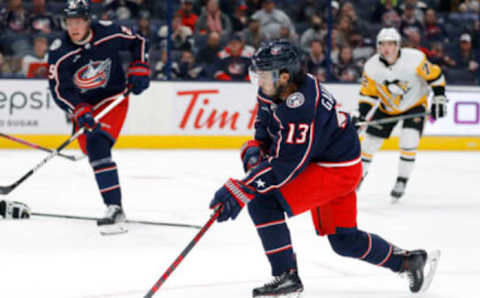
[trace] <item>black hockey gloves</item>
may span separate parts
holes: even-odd
[[[1,200],[0,203],[0,216],[1,216],[6,219],[25,219],[30,217],[31,212],[29,207],[25,204],[20,202],[14,201]]]
[[[141,93],[149,87],[150,81],[150,68],[148,64],[140,61],[132,62],[128,69],[128,84],[132,86],[132,92],[136,95]]]
[[[227,220],[231,218],[232,220],[236,219],[236,218],[244,206],[250,202],[255,196],[255,191],[246,185],[241,181],[230,178],[215,194],[214,198],[210,203],[210,209],[216,209],[220,205],[222,206],[222,210],[217,220],[218,222],[222,222]]]

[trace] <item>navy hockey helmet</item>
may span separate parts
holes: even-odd
[[[90,0],[67,0],[66,6],[64,10],[64,16],[67,18],[82,17],[88,19],[90,15],[90,8],[91,10]]]
[[[250,77],[253,83],[258,84],[259,74],[269,72],[273,75],[274,84],[278,79],[279,75],[284,72],[288,72],[291,77],[290,81],[295,81],[295,78],[301,77],[303,73],[303,52],[299,47],[287,41],[276,40],[263,43],[252,57],[252,65],[250,69]]]

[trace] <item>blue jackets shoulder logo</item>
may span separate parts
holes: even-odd
[[[95,89],[99,88],[106,87],[110,77],[111,65],[111,59],[109,58],[103,61],[90,61],[88,64],[81,67],[75,72],[73,80],[76,86],[80,89],[82,93]]]
[[[304,95],[300,92],[295,92],[288,97],[286,101],[286,105],[290,108],[296,108],[302,106],[305,101],[305,99]]]

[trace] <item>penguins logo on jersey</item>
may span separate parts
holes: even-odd
[[[395,105],[398,106],[403,98],[404,95],[412,89],[408,85],[408,81],[401,81],[397,79],[392,81],[385,80],[381,89],[383,92],[385,96],[385,98]]]
[[[111,59],[109,58],[103,61],[91,61],[86,65],[85,65],[80,68],[75,72],[73,80],[76,86],[80,89],[82,93],[98,88],[105,87],[109,81],[111,68]]]

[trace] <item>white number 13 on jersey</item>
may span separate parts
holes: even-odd
[[[309,129],[310,125],[303,123],[298,124],[294,123],[288,123],[288,130],[286,142],[288,144],[303,144],[306,142],[307,138],[307,133]],[[299,132],[297,137],[295,139],[296,131],[298,131]]]

